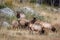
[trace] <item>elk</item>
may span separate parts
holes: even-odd
[[[38,24],[33,23],[35,24],[29,23],[29,26],[28,26],[32,32],[35,31],[41,34],[44,34],[45,31],[44,30],[41,26],[41,25],[37,23]]]
[[[22,13],[24,12],[21,12],[17,11],[17,17],[16,15],[17,19],[17,20],[19,24],[19,26],[23,26],[22,27],[25,25],[26,21],[25,16],[26,18],[25,14]]]
[[[12,21],[12,25],[13,29],[22,28],[26,28],[27,26],[26,22],[27,23],[30,21],[26,19],[20,19],[19,21],[15,20]]]
[[[44,34],[45,30],[43,29],[42,25],[38,24],[40,23],[34,23],[38,20],[34,17],[33,19],[28,22],[28,24],[27,24],[31,31],[36,31],[40,33],[40,34]]]
[[[34,24],[35,23],[36,24],[37,23],[43,26],[40,27],[47,29],[52,30],[50,31],[56,32],[56,29],[52,24],[45,22],[38,20],[34,17],[32,21],[31,19],[31,23]]]
[[[41,25],[43,25],[41,26],[45,29],[48,29],[52,31],[52,32],[56,32],[56,29],[52,24],[45,22],[38,20],[34,23],[39,23]]]
[[[17,11],[17,15],[16,16],[18,20],[18,22],[21,18],[25,18],[26,17],[24,13],[23,15],[23,12],[21,12]]]
[[[52,32],[56,32],[56,28],[51,24],[46,22],[42,22],[42,20],[40,23],[43,27],[52,31]]]

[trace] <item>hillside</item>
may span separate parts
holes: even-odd
[[[49,6],[44,4],[41,5],[27,2],[25,3],[19,3],[19,1],[15,1],[17,0],[11,2],[12,4],[9,3],[9,5],[7,1],[7,5],[1,4],[5,6],[6,7],[2,7],[0,10],[1,11],[0,14],[0,40],[60,40],[60,8],[54,7]],[[53,26],[54,24],[54,26],[57,30],[57,32],[52,32],[49,30],[47,30],[45,34],[42,35],[34,31],[33,34],[29,32],[31,31],[24,29],[16,29],[18,30],[14,29],[16,30],[9,28],[13,26],[11,26],[12,20],[16,19],[14,20],[17,20],[16,15],[16,11],[23,11],[26,16],[26,18],[30,20],[31,19],[33,18],[31,17],[37,17],[37,19],[45,22],[51,23]],[[10,2],[10,1],[9,0],[9,2]],[[4,10],[4,8],[5,8],[5,9]],[[31,16],[31,14],[32,14],[32,15]],[[10,17],[10,15],[11,15],[11,16]]]

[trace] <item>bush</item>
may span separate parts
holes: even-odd
[[[28,14],[24,14],[26,15],[26,19],[30,19],[34,17],[36,15],[31,15],[30,13]]]
[[[26,13],[28,14],[24,14],[26,15],[26,19],[33,19],[31,18],[36,17],[38,20],[45,21],[45,17],[43,16],[38,15],[34,14],[31,15],[31,13]]]
[[[17,20],[16,16],[12,16],[10,17],[6,16],[6,20],[11,24],[11,23],[13,20]]]
[[[17,20],[16,16],[8,16],[1,13],[0,16],[0,21],[6,21],[11,24],[12,20]]]
[[[7,7],[6,6],[2,4],[0,4],[0,9]]]
[[[42,21],[46,21],[45,20],[44,16],[37,16],[37,20],[38,19]]]
[[[36,0],[30,0],[30,3],[36,3]]]

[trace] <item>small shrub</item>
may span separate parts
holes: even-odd
[[[11,23],[14,19],[17,20],[16,16],[12,16],[10,17],[6,17],[6,18],[10,24],[11,24]]]
[[[42,21],[46,21],[45,20],[44,16],[37,16],[37,20],[38,19]]]
[[[31,13],[26,13],[28,14],[24,14],[26,15],[26,19],[33,19],[31,18],[35,17],[39,20],[44,21],[45,21],[45,17],[43,16],[38,15],[36,16],[36,14],[32,14],[31,16]]]
[[[35,15],[36,14],[32,14],[28,12],[29,13],[24,14],[26,15],[26,19],[32,19]]]
[[[15,16],[10,16],[12,17],[4,15],[3,15],[1,16],[0,17],[2,18],[0,18],[2,21],[6,21],[11,24],[12,20],[15,20],[13,19],[17,20]]]
[[[36,3],[36,0],[30,0],[30,3]]]
[[[2,4],[0,4],[0,9],[7,7],[6,6]]]

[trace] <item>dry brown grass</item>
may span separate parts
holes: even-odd
[[[0,30],[0,40],[60,40],[60,31],[56,32],[58,33],[48,32],[48,34],[46,35],[40,35],[35,33],[31,34],[30,34],[28,30],[22,30],[24,29],[20,30],[22,29],[16,30],[8,30],[7,28],[3,28],[3,26]]]

